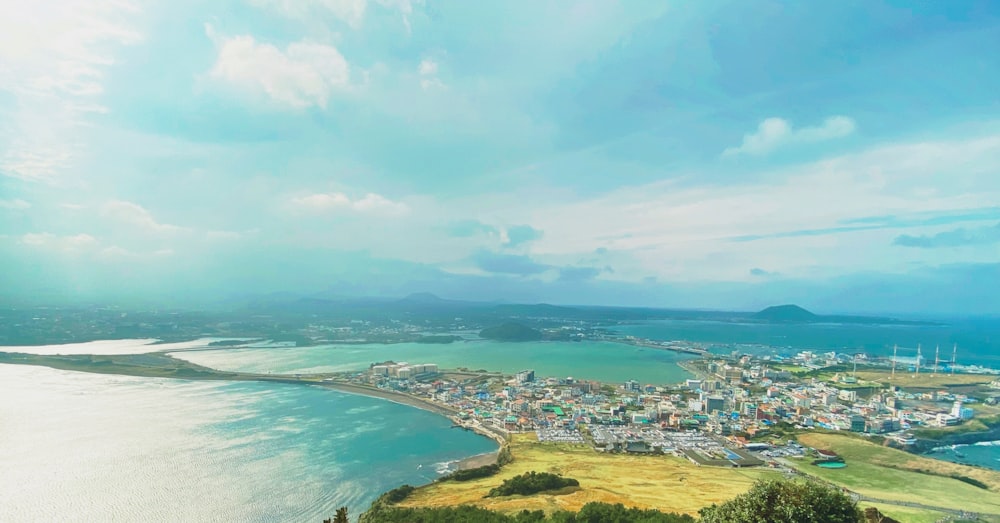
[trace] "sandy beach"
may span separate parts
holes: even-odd
[[[407,394],[394,392],[367,386],[349,384],[338,382],[319,382],[315,383],[310,383],[334,390],[342,392],[378,398],[413,407],[437,413],[449,417],[453,416],[458,413],[458,410],[426,400],[421,399]]]
[[[498,451],[494,451],[469,457],[462,460],[457,463],[457,469],[462,470],[476,468],[496,464],[498,459]]]

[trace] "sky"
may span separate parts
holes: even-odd
[[[890,312],[902,314],[1000,314],[1000,4],[989,0],[937,2],[640,1],[228,0],[213,1],[41,0],[8,7],[0,27],[0,301],[43,303],[136,301],[195,305],[271,293],[332,296],[400,296],[424,291],[455,299],[748,310],[778,303],[796,303],[820,312]]]

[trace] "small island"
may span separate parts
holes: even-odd
[[[819,316],[797,305],[790,304],[785,305],[771,306],[754,314],[754,319],[775,322],[812,322],[819,321]]]
[[[500,341],[522,342],[531,341],[538,341],[543,339],[543,332],[526,326],[522,324],[509,322],[498,326],[484,329],[479,333],[482,338]]]
[[[818,315],[800,306],[793,304],[780,305],[768,307],[752,315],[750,320],[769,323],[830,323],[853,324],[882,325],[941,325],[933,322],[923,321],[904,320],[893,318],[845,315]]]

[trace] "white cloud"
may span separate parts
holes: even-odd
[[[742,144],[738,147],[727,148],[722,155],[727,156],[740,154],[763,155],[781,147],[797,143],[814,143],[847,136],[854,132],[856,125],[852,119],[844,116],[833,116],[825,120],[821,126],[796,129],[786,120],[775,117],[769,118],[761,122],[755,132],[744,136]]]
[[[347,87],[350,79],[350,68],[348,63],[335,47],[303,41],[290,43],[284,51],[271,44],[259,43],[250,35],[217,39],[219,45],[218,56],[210,74],[213,78],[252,92],[262,92],[277,103],[299,109],[314,106],[325,108],[330,97],[334,90]],[[208,34],[213,37],[212,27],[206,27]]]
[[[985,262],[996,259],[996,253],[987,246],[974,253],[928,252],[900,252],[892,243],[900,229],[851,227],[873,216],[906,216],[921,212],[960,214],[995,208],[1000,198],[1000,179],[988,175],[1000,167],[1000,133],[961,140],[883,145],[855,154],[790,167],[734,183],[695,186],[674,181],[621,188],[587,200],[543,205],[513,196],[469,202],[477,208],[503,209],[497,220],[525,219],[546,234],[532,245],[532,255],[550,265],[603,247],[623,257],[614,261],[615,278],[634,279],[653,274],[666,280],[748,280],[751,267],[762,267],[789,277],[813,275],[812,271],[827,271],[822,276],[873,270],[883,271],[902,270],[910,263]]]
[[[353,200],[344,193],[336,192],[332,193],[319,193],[291,199],[291,203],[297,208],[315,212],[327,212],[339,209],[346,209],[364,213],[397,215],[407,213],[410,209],[405,203],[393,201],[378,194],[370,193],[359,199]]]
[[[100,250],[99,256],[107,260],[134,260],[142,258],[146,259],[170,256],[174,254],[173,250],[168,248],[147,252],[137,252],[115,245],[113,245]]]
[[[420,84],[423,90],[427,90],[433,88],[445,87],[445,85],[438,76],[439,66],[438,62],[429,58],[425,58],[420,63],[417,69],[420,79]]]
[[[408,34],[411,32],[410,16],[413,14],[413,1],[409,0],[376,0],[378,4],[385,8],[397,10],[401,15],[404,26]],[[416,0],[419,2],[422,0]]]
[[[258,6],[273,9],[290,18],[301,19],[306,19],[312,16],[317,12],[325,11],[342,20],[353,27],[359,26],[363,19],[367,4],[367,0],[251,0],[252,3]]]
[[[249,0],[251,4],[275,11],[289,18],[306,21],[311,21],[319,14],[328,13],[348,24],[352,28],[357,29],[361,26],[368,9],[369,0]],[[407,32],[411,32],[410,17],[414,10],[414,2],[410,0],[376,0],[376,4],[385,9],[399,12]]]
[[[21,236],[20,243],[24,245],[35,247],[53,248],[58,250],[67,251],[78,251],[88,249],[97,246],[99,242],[93,236],[86,234],[80,234],[68,236],[60,236],[50,233],[28,233]]]
[[[175,225],[159,223],[154,219],[149,211],[141,206],[131,202],[117,200],[113,200],[104,204],[101,209],[101,215],[112,220],[135,227],[148,232],[160,234],[171,234],[186,230],[185,228]]]
[[[31,207],[30,203],[24,200],[20,199],[15,199],[11,200],[0,200],[0,209],[17,210],[23,210],[27,209]]]
[[[422,76],[432,76],[437,74],[438,70],[438,63],[433,60],[429,59],[425,59],[420,62],[418,69],[418,73]]]
[[[408,207],[404,204],[400,202],[394,202],[378,194],[370,193],[361,199],[354,202],[353,206],[356,210],[364,212],[375,212],[393,214],[401,214],[408,211]]]
[[[293,199],[293,204],[299,207],[314,210],[328,210],[338,208],[351,206],[351,201],[344,193],[320,193]]]
[[[12,95],[15,106],[3,116],[0,131],[0,174],[32,181],[54,181],[87,146],[75,131],[86,122],[91,114],[108,111],[95,99],[104,91],[104,72],[115,63],[114,54],[118,46],[136,44],[143,37],[128,27],[137,10],[129,3],[119,0],[42,0],[29,2],[16,2],[4,8],[0,22],[0,90]]]

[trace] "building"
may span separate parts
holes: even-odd
[[[535,370],[522,370],[516,374],[516,378],[518,382],[522,384],[527,383],[531,383],[535,381]]]
[[[960,419],[956,417],[943,413],[937,414],[936,420],[938,425],[943,427],[957,425]]]
[[[857,401],[857,392],[853,390],[841,390],[838,395],[839,398],[844,401],[853,402]]]
[[[967,420],[972,419],[974,415],[974,411],[972,409],[964,407],[962,401],[955,401],[953,405],[952,409],[950,413],[951,417],[960,420]]]
[[[859,415],[852,415],[850,418],[850,432],[865,432],[867,425],[866,421],[864,417]]]
[[[731,384],[737,385],[741,383],[743,378],[743,370],[740,368],[727,365],[719,369],[718,374],[720,378]]]
[[[705,403],[706,408],[706,412],[710,413],[725,410],[725,399],[720,396],[709,396]]]

